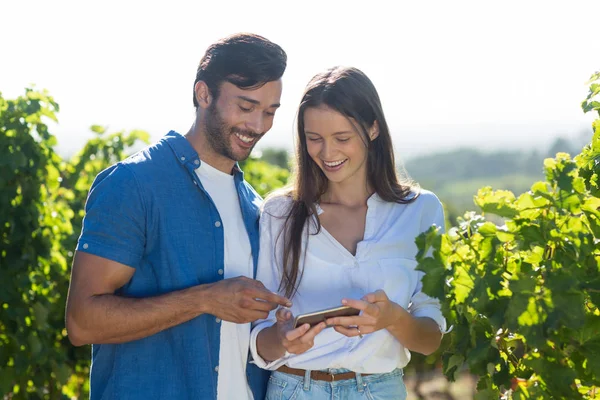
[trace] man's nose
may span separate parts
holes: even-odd
[[[246,129],[253,133],[258,134],[263,134],[265,129],[265,124],[264,117],[262,112],[253,113],[250,117],[246,122]]]

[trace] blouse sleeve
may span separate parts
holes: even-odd
[[[260,247],[256,280],[261,281],[268,290],[282,295],[279,289],[282,273],[282,261],[283,235],[280,235],[284,219],[277,217],[282,200],[275,199],[266,203],[260,218]],[[273,325],[276,320],[275,314],[277,309],[271,311],[266,319],[254,321],[251,333],[250,342],[250,350],[253,361],[258,367],[269,370],[275,370],[285,363],[288,355],[268,363],[258,354],[257,345],[257,338],[260,331]]]
[[[425,274],[421,271],[417,271],[418,275],[418,283],[411,299],[408,310],[414,317],[428,317],[435,321],[438,325],[442,333],[447,333],[447,323],[441,311],[440,300],[429,296],[422,292],[422,279]],[[437,197],[433,196],[436,201],[434,206],[430,208],[433,211],[425,213],[422,222],[421,230],[424,231],[435,225],[441,228],[441,232],[445,232],[445,221],[443,207]]]

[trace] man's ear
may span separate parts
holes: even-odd
[[[209,107],[212,101],[212,97],[209,89],[207,85],[204,81],[198,81],[195,85],[195,93],[196,99],[200,107],[205,109]]]
[[[375,121],[369,130],[369,137],[371,141],[375,139],[379,136],[379,128],[378,121]]]

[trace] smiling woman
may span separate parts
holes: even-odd
[[[313,161],[320,166],[330,182],[341,182],[352,176],[359,174],[365,174],[360,181],[366,182],[366,171],[365,164],[367,160],[367,147],[364,139],[357,129],[357,124],[347,117],[326,105],[306,109],[304,114],[307,151]],[[369,141],[374,139],[380,134],[376,121],[369,129]],[[340,171],[339,175],[334,173]]]
[[[406,399],[406,389],[403,382],[403,369],[410,360],[410,350],[429,355],[438,348],[446,323],[437,300],[422,293],[421,272],[415,270],[417,251],[414,238],[434,225],[443,228],[444,221],[441,203],[434,194],[399,180],[396,174],[391,137],[376,89],[367,76],[356,68],[335,67],[315,76],[307,86],[298,111],[296,180],[286,192],[272,195],[266,202],[261,218],[261,247],[257,277],[269,289],[294,300],[291,308],[272,311],[268,318],[257,323],[252,332],[251,349],[256,365],[272,371],[266,399],[293,399],[301,389],[307,399],[329,399],[334,393],[344,399]],[[342,305],[361,311],[360,315],[331,317],[320,323],[294,326],[294,316]]]

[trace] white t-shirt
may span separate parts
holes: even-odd
[[[233,176],[222,172],[204,162],[195,170],[204,188],[216,206],[221,219],[221,226],[224,230],[224,279],[242,276],[253,278],[253,263],[250,243],[243,219]],[[221,331],[217,394],[217,400],[252,400],[253,396],[248,384],[246,374],[246,368],[249,349],[250,324],[236,324],[222,320]]]

